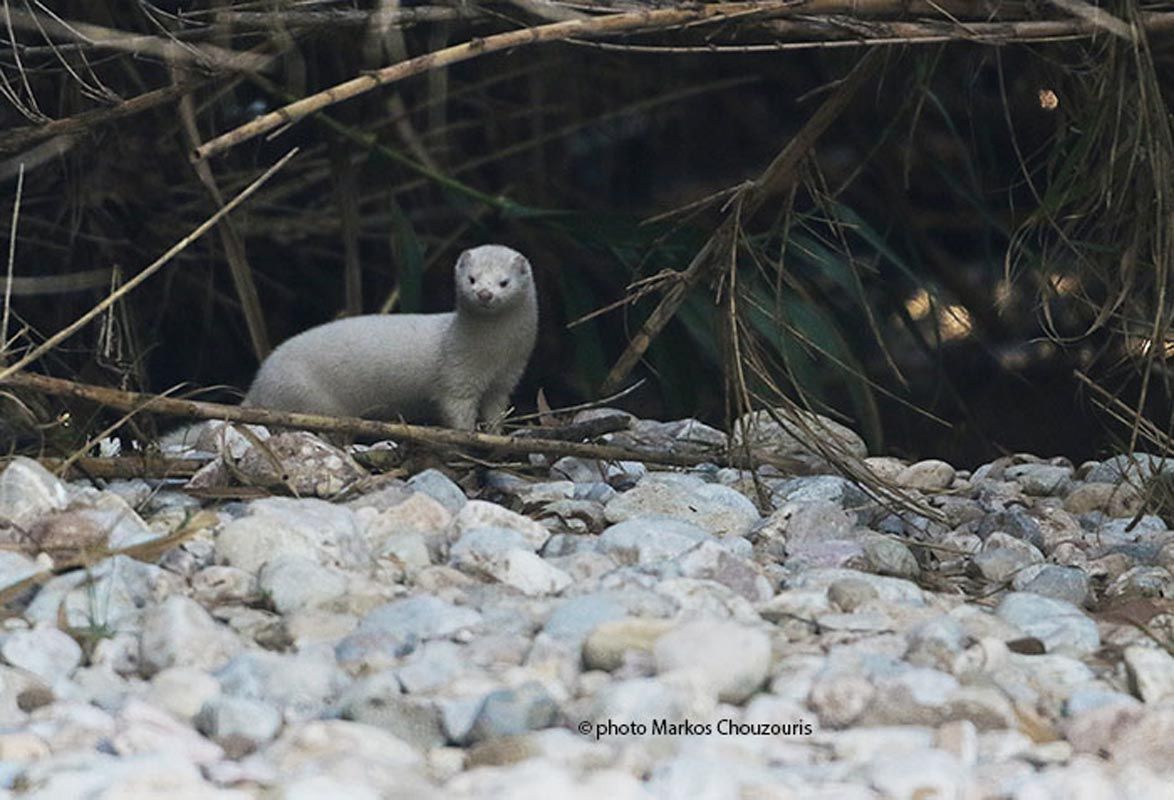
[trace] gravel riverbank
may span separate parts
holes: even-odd
[[[921,504],[921,512],[880,504],[788,436],[766,425],[756,442],[808,465],[802,476],[714,467],[669,471],[634,462],[538,461],[528,474],[483,471],[477,500],[436,468],[401,479],[366,478],[343,498],[325,499],[363,473],[349,457],[303,434],[281,434],[280,443],[293,457],[284,477],[303,495],[201,505],[178,488],[131,481],[65,483],[26,458],[0,472],[0,587],[8,587],[8,613],[0,637],[0,797],[71,798],[666,798],[1169,798],[1174,777],[1174,533],[1160,516],[1142,511],[1144,491],[1174,466],[1122,456],[1075,466],[1062,458],[1006,457],[966,473],[942,462],[868,458],[871,469]],[[20,591],[16,584],[74,555],[149,542],[186,524],[194,534],[153,562],[108,556]],[[678,450],[726,438],[701,423],[637,421],[612,441]],[[866,456],[858,436],[837,426],[832,435],[847,452]]]

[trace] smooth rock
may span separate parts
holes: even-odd
[[[8,664],[26,670],[51,686],[58,681],[69,676],[81,662],[83,654],[82,649],[72,637],[54,627],[39,627],[31,630],[14,632],[6,637],[0,647],[0,654]]]
[[[261,590],[271,601],[278,613],[287,614],[305,608],[323,607],[347,593],[348,583],[346,576],[341,572],[322,565],[314,560],[298,554],[280,554],[265,563],[258,574],[258,584]]]
[[[193,719],[196,729],[223,748],[229,758],[239,758],[256,750],[275,738],[282,725],[282,715],[277,709],[267,703],[247,698],[228,696],[217,696],[208,700]]]
[[[1158,703],[1168,700],[1174,700],[1174,657],[1164,650],[1157,647],[1141,645],[1132,645],[1124,649],[1124,661],[1131,691],[1146,703]]]
[[[424,492],[415,492],[402,502],[379,512],[364,521],[363,532],[373,552],[384,552],[396,539],[413,536],[428,538],[441,536],[452,522],[453,514],[442,504]]]
[[[907,467],[898,474],[896,480],[898,484],[907,488],[925,491],[939,491],[949,488],[953,483],[955,476],[955,468],[943,461],[930,459],[914,463]]]
[[[265,442],[264,448],[249,447],[234,465],[247,485],[283,487],[302,498],[311,497],[331,498],[366,475],[366,471],[346,452],[324,441],[320,437],[305,431],[284,431],[270,436]]]
[[[470,500],[455,514],[449,536],[449,541],[457,541],[470,531],[479,528],[506,529],[521,535],[531,551],[539,551],[550,536],[550,531],[535,521],[495,504],[479,500]]]
[[[684,624],[658,637],[652,647],[658,674],[676,670],[688,670],[699,674],[712,689],[720,701],[739,704],[745,701],[760,688],[765,681],[771,660],[771,640],[763,631],[727,622],[699,621]]]
[[[312,654],[282,654],[265,651],[248,651],[237,656],[213,674],[219,681],[222,693],[226,695],[261,701],[280,710],[288,722],[308,719],[318,716],[350,681],[347,677],[331,660]]]
[[[581,644],[591,632],[603,623],[623,618],[626,614],[626,608],[611,593],[595,593],[568,598],[556,606],[544,623],[543,632],[549,636],[572,643]]]
[[[434,703],[426,697],[410,697],[402,694],[400,682],[394,672],[383,672],[365,678],[345,689],[337,704],[342,718],[374,726],[393,734],[422,751],[444,744],[445,738],[441,726],[440,715]]]
[[[25,529],[37,519],[51,512],[65,509],[69,502],[69,497],[64,483],[34,460],[23,456],[16,456],[0,473],[0,519]]]
[[[658,639],[674,628],[674,624],[669,620],[650,618],[628,618],[602,622],[583,641],[582,655],[584,666],[589,669],[611,672],[623,665],[628,653],[651,655],[654,646]]]
[[[1074,470],[1068,466],[1039,463],[1030,463],[1011,466],[1004,471],[1005,479],[1014,481],[1020,485],[1024,493],[1031,496],[1051,496],[1061,494],[1068,484]]]
[[[698,480],[690,484],[666,480],[660,473],[652,473],[644,478],[632,489],[617,495],[604,507],[607,521],[615,523],[652,516],[671,517],[695,525],[713,536],[741,536],[760,518],[757,509],[749,499],[731,488]]]
[[[158,605],[148,609],[143,619],[139,659],[143,674],[148,677],[169,667],[186,666],[204,670],[213,670],[223,665],[244,648],[243,644],[231,630],[219,624],[195,601],[180,595],[173,595]]]
[[[770,582],[763,576],[754,561],[733,554],[719,542],[706,540],[679,557],[680,572],[684,577],[716,581],[752,602],[760,602],[769,599],[773,593]]]
[[[409,478],[407,482],[409,487],[430,497],[437,502],[452,514],[457,514],[468,501],[463,490],[443,473],[435,469],[428,469]]]
[[[809,446],[808,442],[821,441],[839,449],[846,455],[864,459],[867,455],[867,448],[862,438],[853,430],[825,416],[798,409],[779,408],[773,411],[755,411],[744,415],[734,422],[733,446],[749,445],[751,449],[764,449],[781,456],[812,455],[822,455],[819,449]]]
[[[158,672],[152,677],[150,687],[145,697],[148,702],[165,710],[182,720],[191,721],[204,705],[218,694],[220,690],[219,682],[209,673],[193,667],[171,667]]]
[[[1084,606],[1091,598],[1091,583],[1087,572],[1075,567],[1046,564],[1029,580],[1020,581],[1018,575],[1012,582],[1013,588],[1017,591],[1027,592],[1067,602],[1077,606]]]
[[[505,736],[512,736],[556,725],[560,716],[559,706],[542,685],[536,682],[528,682],[516,688],[497,690],[486,696],[474,719],[469,735],[469,740],[475,742],[483,741]]]
[[[693,524],[669,517],[653,516],[635,518],[610,526],[600,535],[598,544],[600,552],[610,555],[622,564],[649,564],[677,557],[708,537],[705,531]]]
[[[1092,652],[1100,646],[1100,638],[1096,624],[1077,607],[1068,602],[1024,592],[1013,592],[1004,596],[995,611],[999,617],[1021,629],[1024,633],[1041,641],[1048,652],[1071,653],[1078,655]]]
[[[878,574],[907,579],[916,579],[921,573],[920,567],[913,553],[906,545],[888,538],[870,538],[863,543],[863,551],[871,566]]]
[[[353,511],[348,508],[313,499],[274,498],[251,501],[248,515],[230,522],[224,526],[216,540],[216,549],[220,558],[230,565],[251,572],[256,572],[268,561],[278,555],[303,557],[321,564],[346,568],[366,567],[372,561],[372,555]]]

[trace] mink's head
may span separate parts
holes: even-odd
[[[457,304],[461,309],[481,314],[496,314],[515,306],[534,293],[531,266],[525,256],[510,248],[500,245],[490,244],[463,251],[456,264],[455,275]]]

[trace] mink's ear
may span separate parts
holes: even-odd
[[[457,271],[463,271],[467,269],[471,258],[469,250],[465,250],[459,256],[455,267]]]
[[[514,271],[519,274],[528,274],[530,271],[530,264],[524,255],[517,254],[513,260]]]

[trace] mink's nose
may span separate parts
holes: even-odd
[[[482,303],[487,303],[493,298],[493,294],[490,290],[486,289],[481,289],[477,291],[477,296],[478,300]]]

